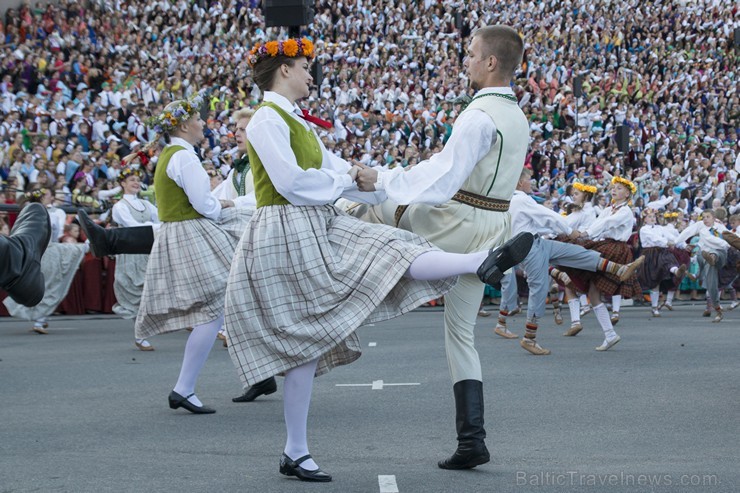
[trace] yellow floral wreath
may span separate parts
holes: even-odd
[[[580,182],[574,182],[573,186],[578,190],[588,193],[592,194],[596,194],[598,190],[597,187],[589,185],[584,184]]]
[[[633,182],[629,180],[622,177],[616,176],[614,176],[611,181],[612,184],[616,184],[618,183],[626,187],[630,190],[632,195],[633,194],[637,192],[637,188]]]

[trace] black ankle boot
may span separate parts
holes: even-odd
[[[9,236],[0,238],[0,288],[5,289],[13,301],[29,307],[37,305],[43,298],[45,290],[44,277],[40,270],[40,260],[49,243],[51,232],[49,217],[45,207],[38,203],[29,203],[20,213]]]
[[[90,249],[94,256],[101,257],[122,254],[150,254],[154,241],[153,229],[149,226],[106,229],[96,224],[83,209],[78,209],[78,218],[80,225],[90,242]]]
[[[457,449],[453,455],[447,459],[438,462],[438,467],[445,469],[469,469],[490,461],[490,455],[485,445],[484,412],[482,382],[475,380],[465,380],[455,383],[453,388],[456,406],[456,421],[458,444]]]

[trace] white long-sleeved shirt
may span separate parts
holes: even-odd
[[[613,239],[617,241],[627,241],[631,234],[635,219],[630,208],[626,203],[619,206],[610,206],[605,208],[597,218],[585,231],[586,235],[593,240]]]
[[[122,227],[151,226],[154,231],[157,231],[161,225],[158,217],[158,213],[157,209],[154,205],[147,201],[139,199],[136,195],[130,194],[124,194],[121,200],[114,205],[112,209],[112,216],[114,221]],[[131,206],[136,210],[146,211],[149,219],[144,222],[137,221],[133,216],[131,210]]]
[[[678,242],[679,232],[673,224],[669,223],[663,226],[662,225],[664,235],[666,236],[669,245],[676,245]]]
[[[533,198],[522,191],[516,190],[513,195],[510,203],[509,210],[511,215],[512,235],[527,231],[545,237],[556,236],[561,233],[569,235],[573,230],[566,222],[564,217],[557,213],[537,203]]]
[[[665,249],[668,245],[669,239],[667,236],[663,227],[656,224],[654,225],[646,225],[641,227],[639,231],[640,241],[643,248],[660,247]]]
[[[64,233],[64,227],[66,223],[66,214],[63,210],[53,206],[48,206],[47,209],[49,214],[51,229],[50,242],[59,242]]]
[[[564,218],[566,222],[573,230],[584,231],[597,219],[597,213],[591,202],[587,202],[583,205],[582,209],[573,211],[573,212]]]
[[[671,196],[670,196],[646,203],[646,208],[654,209],[657,210],[661,210],[675,199]]]
[[[677,243],[684,243],[693,236],[698,235],[699,239],[698,245],[701,250],[710,253],[726,252],[729,248],[729,244],[718,235],[728,230],[721,222],[716,222],[711,228],[707,226],[701,220],[689,226],[681,232],[677,239]]]
[[[173,137],[170,145],[176,145],[184,147],[185,149],[174,153],[171,157],[166,170],[167,176],[176,182],[179,187],[183,189],[190,203],[197,212],[208,219],[217,220],[221,211],[220,201],[212,195],[210,189],[210,180],[191,144],[181,138]]]
[[[385,194],[381,192],[360,192],[348,172],[351,166],[348,162],[333,154],[328,152],[322,142],[307,122],[296,114],[299,109],[283,96],[271,91],[265,91],[264,101],[273,103],[286,112],[304,127],[312,130],[320,146],[322,154],[321,168],[304,170],[298,165],[296,157],[290,146],[290,129],[278,112],[269,107],[262,107],[255,113],[247,127],[247,132],[249,143],[260,158],[263,166],[277,192],[294,205],[323,205],[332,203],[341,196],[359,202],[376,204],[385,200]]]
[[[226,177],[217,187],[213,189],[212,193],[217,199],[224,200],[230,200],[234,202],[235,207],[240,208],[256,208],[256,203],[253,181],[251,172],[247,171],[245,191],[245,196],[239,196],[237,191],[233,184],[234,174],[237,172],[232,168],[229,172]],[[241,174],[237,174],[237,180],[242,179]]]
[[[401,205],[414,203],[441,204],[451,199],[469,177],[477,163],[488,153],[496,142],[496,126],[488,115],[481,110],[463,112],[456,120],[452,134],[442,150],[427,160],[420,162],[407,172],[400,168],[379,172],[376,189],[385,191],[389,199]],[[480,90],[475,96],[493,92],[514,95],[510,87],[494,87]]]

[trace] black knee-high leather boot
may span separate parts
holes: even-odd
[[[97,257],[121,254],[150,254],[154,241],[153,229],[149,226],[106,229],[96,224],[83,209],[78,209],[78,216],[80,225],[90,242],[91,252]]]
[[[0,287],[8,292],[9,296],[16,302],[29,307],[37,305],[43,298],[45,289],[43,275],[40,270],[40,259],[49,243],[51,233],[50,220],[45,207],[38,203],[29,203],[20,213],[8,237],[0,237]]]
[[[482,382],[475,380],[462,380],[453,385],[456,408],[456,422],[458,445],[457,449],[453,455],[447,459],[438,462],[438,467],[445,469],[469,469],[490,461],[490,455],[484,441],[486,434],[484,427],[484,407]]]

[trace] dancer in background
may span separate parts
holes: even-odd
[[[149,256],[140,254],[136,255],[123,254],[117,256],[116,260],[114,290],[117,302],[113,307],[113,311],[125,319],[135,319],[138,313],[143,290]],[[149,226],[156,232],[161,224],[158,218],[157,208],[149,202],[139,198],[138,194],[141,189],[140,172],[132,167],[122,169],[117,179],[123,190],[123,197],[113,206],[112,215],[114,222],[122,227]],[[135,346],[143,351],[151,351],[155,348],[144,338],[135,338]]]

